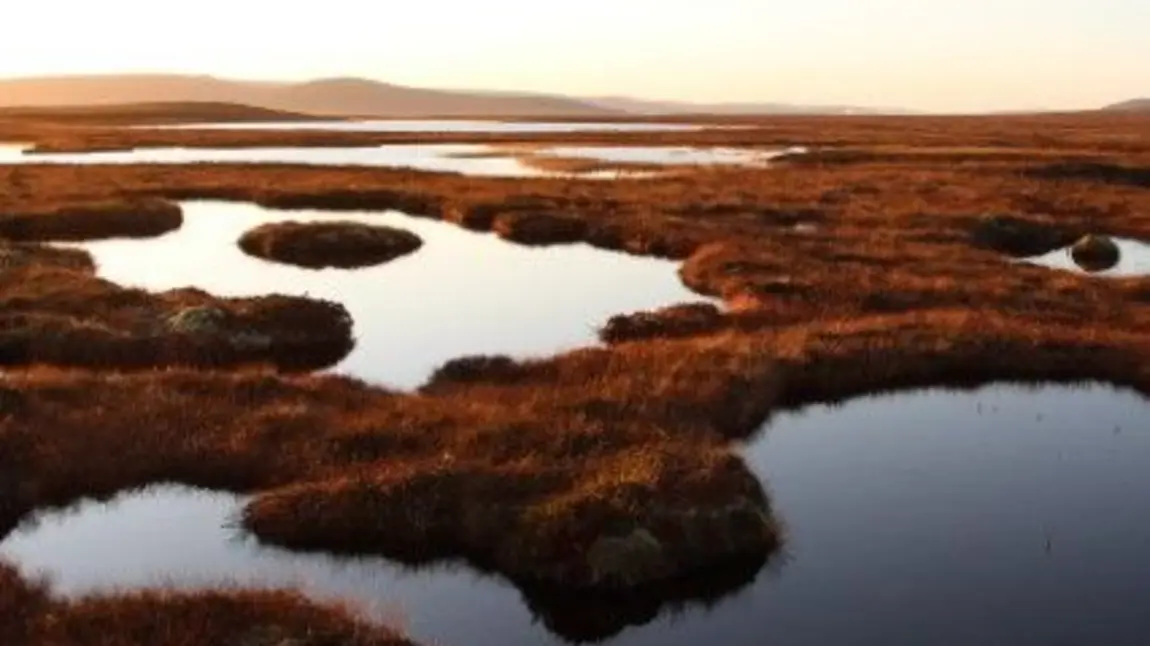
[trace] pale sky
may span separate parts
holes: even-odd
[[[396,83],[428,87],[521,90],[589,96],[622,94],[652,98],[703,101],[759,101],[886,106],[945,111],[1045,108],[1089,108],[1150,93],[1150,0],[589,0],[565,3],[542,0],[399,0],[395,2],[363,0],[281,1],[205,0],[179,4],[153,0],[21,0],[5,8],[0,34],[0,77],[86,73],[157,72],[201,73],[233,78],[295,80],[327,76],[363,76]]]

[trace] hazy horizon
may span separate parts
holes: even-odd
[[[811,0],[788,7],[768,7],[755,0],[715,0],[705,5],[684,0],[585,0],[577,6],[560,7],[514,0],[490,0],[482,5],[430,0],[397,8],[367,6],[347,0],[329,0],[320,12],[281,5],[272,11],[240,3],[206,0],[184,13],[137,0],[107,0],[94,7],[50,0],[22,5],[4,42],[19,55],[0,57],[0,78],[105,74],[176,73],[248,80],[297,81],[328,77],[362,77],[414,87],[558,94],[580,97],[618,96],[692,102],[766,102],[899,108],[939,112],[1088,109],[1150,94],[1150,41],[1143,33],[1150,20],[1150,2],[1139,0],[1065,0],[1056,5],[1030,0],[870,0]]]

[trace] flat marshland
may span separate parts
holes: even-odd
[[[1150,116],[1081,114],[986,117],[789,117],[730,120],[725,128],[673,132],[436,134],[121,128],[72,115],[0,113],[0,140],[28,142],[41,149],[78,151],[143,146],[336,146],[431,141],[451,143],[807,147],[762,167],[712,166],[639,179],[486,178],[395,169],[259,164],[0,165],[0,526],[9,531],[37,512],[164,482],[253,495],[239,522],[262,541],[291,549],[380,555],[407,562],[460,560],[531,590],[651,594],[725,565],[768,560],[787,538],[765,487],[736,448],[773,416],[815,404],[894,390],[1003,382],[1048,383],[1101,382],[1150,394],[1150,277],[1103,278],[1019,261],[1064,247],[1087,233],[1150,240]],[[683,284],[722,305],[677,307],[598,321],[605,344],[532,359],[491,356],[461,357],[442,366],[421,388],[404,392],[325,372],[355,346],[349,316],[338,303],[303,297],[225,298],[194,289],[152,293],[103,280],[86,252],[48,243],[160,235],[180,226],[180,200],[240,200],[278,209],[400,210],[530,245],[577,244],[680,261]],[[138,636],[187,632],[200,640],[155,643],[284,643],[303,633],[315,644],[402,643],[348,614],[283,592],[124,593],[70,601],[6,568],[0,571],[0,634],[6,643],[83,643],[76,630]]]

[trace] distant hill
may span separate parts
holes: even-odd
[[[71,124],[100,123],[161,124],[193,121],[212,122],[281,121],[306,121],[323,118],[310,115],[226,103],[169,102],[102,105],[26,107],[0,107],[0,119],[19,119],[40,120]]]
[[[1144,112],[1150,112],[1150,98],[1143,98],[1141,99],[1135,99],[1111,105],[1104,108],[1104,110],[1113,111]]]
[[[207,76],[161,75],[97,75],[93,76],[64,76],[0,80],[0,108],[43,106],[56,107],[170,103],[235,104],[268,110],[334,117],[469,117],[502,116],[576,117],[609,116],[617,112],[609,108],[570,98],[543,95],[435,90],[407,87],[358,78],[337,78],[298,83],[229,80]]]
[[[803,105],[771,102],[757,103],[701,103],[649,100],[615,96],[617,97],[594,97],[586,100],[603,108],[626,112],[638,115],[666,115],[709,114],[729,116],[748,115],[807,114],[816,115],[883,114],[905,114],[904,110],[850,106],[837,106]]]

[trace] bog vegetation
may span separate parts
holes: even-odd
[[[714,168],[625,182],[479,178],[399,170],[233,165],[0,168],[0,359],[10,370],[0,384],[0,526],[11,528],[36,510],[163,481],[255,494],[242,523],[264,541],[293,548],[383,555],[416,562],[458,557],[530,590],[658,590],[724,564],[767,559],[783,541],[770,499],[730,443],[751,435],[777,411],[879,391],[934,385],[968,386],[993,381],[1065,382],[1099,380],[1150,392],[1150,278],[1106,279],[1034,266],[1020,261],[1094,234],[1150,239],[1150,118],[1119,114],[965,118],[794,117],[741,121],[746,128],[692,132],[546,135],[546,141],[812,147],[763,169]],[[603,320],[603,346],[525,362],[502,357],[464,357],[444,365],[419,392],[393,392],[347,378],[282,372],[331,365],[351,349],[350,322],[339,304],[273,296],[235,301],[189,290],[154,295],[101,281],[84,253],[39,246],[38,241],[159,234],[180,224],[175,199],[240,199],[278,208],[401,209],[529,244],[583,243],[631,253],[680,259],[685,285],[723,300],[724,307],[678,307]],[[354,633],[365,645],[398,638],[359,629],[347,616],[289,596],[144,594],[67,602],[6,569],[0,581],[0,634],[16,640],[48,630],[148,631],[163,622],[222,644],[235,635],[236,617],[290,633],[305,622]],[[56,149],[143,145],[327,145],[404,140],[409,134],[133,130],[68,127],[0,115],[0,135]],[[528,135],[451,135],[451,141],[528,142]]]

